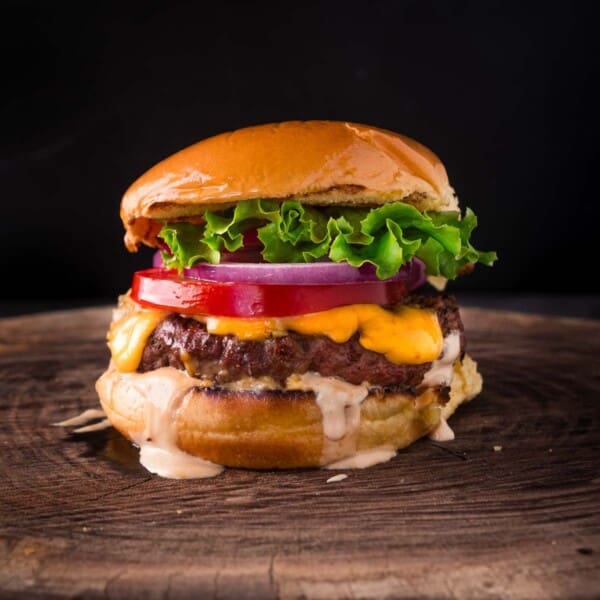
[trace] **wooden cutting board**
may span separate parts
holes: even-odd
[[[327,484],[331,471],[253,472],[233,469],[214,479],[179,481],[152,476],[137,464],[136,450],[112,430],[77,437],[50,425],[97,404],[93,385],[109,358],[103,338],[111,313],[104,307],[0,320],[0,596],[4,598],[56,597],[99,598],[334,598],[600,598],[600,322],[464,309],[470,353],[478,360],[485,379],[484,393],[452,418],[456,441],[440,444],[422,439],[390,462],[367,470],[348,471],[346,480]]]

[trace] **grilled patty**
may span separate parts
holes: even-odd
[[[269,338],[263,341],[242,341],[232,335],[221,336],[208,333],[204,324],[194,319],[172,314],[159,324],[149,338],[142,357],[139,371],[144,372],[167,366],[185,369],[193,376],[210,379],[216,384],[222,384],[248,377],[268,376],[282,384],[289,375],[313,371],[325,376],[336,376],[356,385],[366,381],[375,386],[391,386],[414,387],[420,384],[431,363],[416,365],[399,365],[388,361],[384,355],[363,348],[359,342],[358,333],[345,343],[339,344],[324,336],[307,336],[292,332],[280,337]],[[408,296],[405,305],[436,310],[444,336],[455,330],[461,331],[461,351],[464,351],[463,327],[455,299],[450,296]]]

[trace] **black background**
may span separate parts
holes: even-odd
[[[4,3],[0,28],[3,63],[1,105],[2,247],[3,301],[110,301],[129,286],[131,271],[148,265],[150,250],[130,256],[123,246],[118,210],[121,195],[131,182],[160,159],[204,137],[251,124],[292,119],[338,119],[367,123],[405,133],[432,148],[443,159],[462,205],[473,207],[481,223],[474,237],[477,247],[497,250],[501,259],[493,269],[482,267],[453,285],[454,290],[545,292],[597,292],[598,201],[595,192],[597,98],[592,95],[598,71],[595,17],[592,3],[423,2],[416,0],[401,2],[224,2]]]

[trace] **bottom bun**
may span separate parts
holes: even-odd
[[[370,451],[386,449],[391,457],[394,450],[405,447],[433,430],[463,402],[480,393],[482,380],[473,361],[467,356],[455,363],[450,395],[437,388],[429,388],[416,394],[370,391],[356,407],[340,406],[344,427],[342,434],[333,439],[325,435],[324,411],[317,402],[317,397],[313,391],[251,387],[244,389],[211,388],[181,371],[167,367],[144,373],[119,373],[112,364],[98,381],[97,388],[103,408],[114,427],[138,445],[153,444],[165,449],[172,448],[223,466],[259,469],[327,466],[343,459]]]

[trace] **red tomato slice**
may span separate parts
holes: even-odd
[[[155,268],[136,272],[132,281],[131,298],[143,306],[166,309],[176,313],[250,318],[255,317],[281,317],[312,313],[350,304],[371,304],[386,305],[398,303],[407,295],[406,281],[376,281],[355,283],[317,284],[275,284],[218,282],[188,278],[168,270]]]

